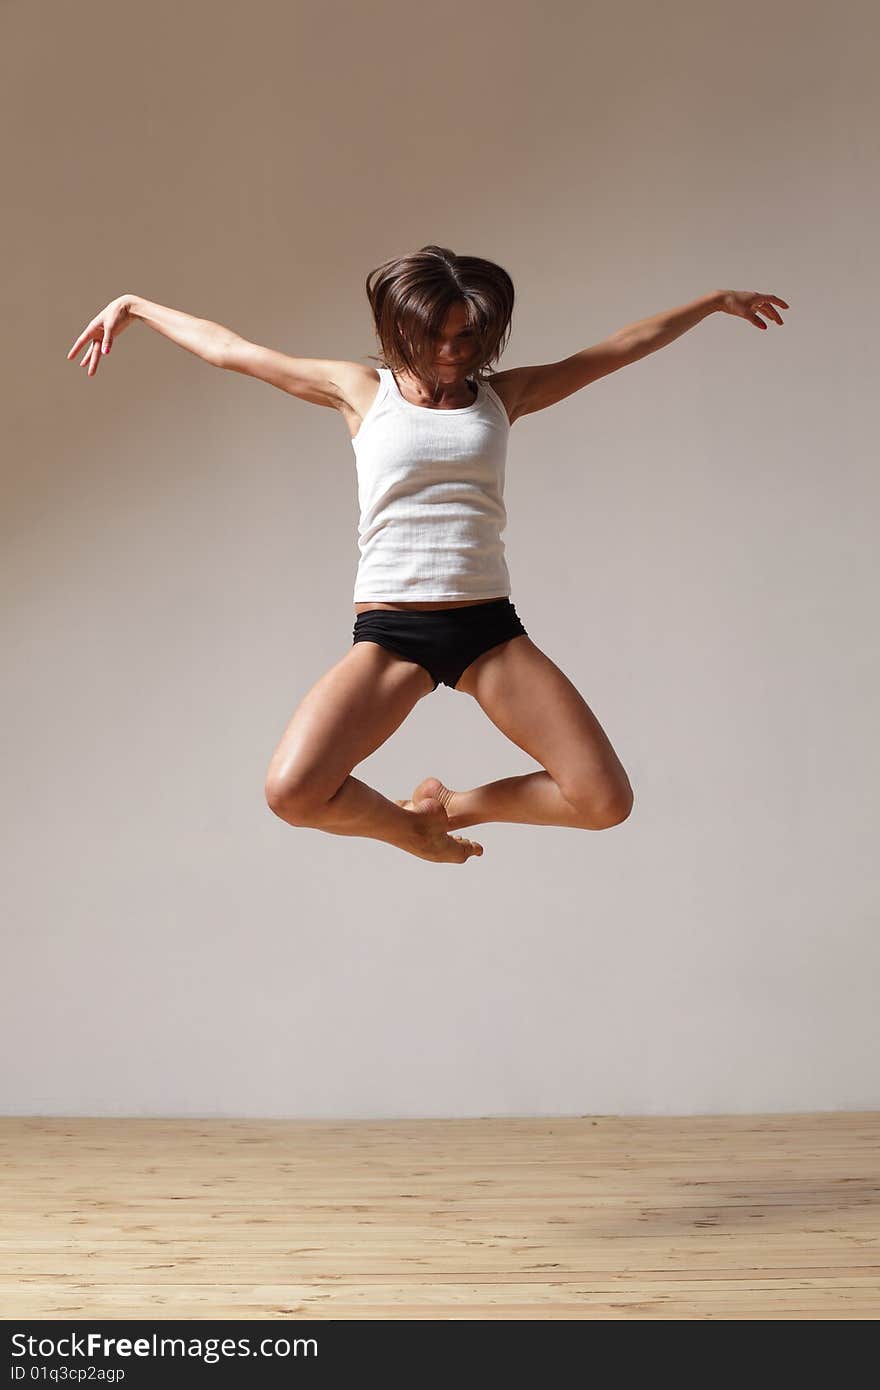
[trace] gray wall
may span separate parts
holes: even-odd
[[[2,6],[5,217],[3,545],[4,956],[0,1020],[3,1114],[335,1116],[765,1112],[878,1106],[876,393],[877,8],[867,3],[623,4],[281,4],[26,5]],[[508,366],[559,359],[640,318],[724,286],[776,293],[791,304],[783,329],[715,314],[669,346],[514,426],[508,466],[506,543],[516,606],[532,638],[573,680],[606,729],[636,788],[632,818],[607,832],[497,824],[466,831],[486,852],[463,866],[429,865],[382,843],[287,827],[264,804],[263,779],[273,749],[299,700],[351,643],[357,512],[354,458],[341,416],[204,363],[138,323],[90,379],[64,355],[83,326],[111,298],[127,290],[210,319],[297,356],[364,358],[375,349],[363,281],[371,266],[430,240],[501,262],[518,286]],[[457,788],[536,768],[468,698],[440,686],[357,774],[394,798],[430,772]]]

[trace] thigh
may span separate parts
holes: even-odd
[[[292,801],[321,803],[333,796],[353,768],[376,750],[399,727],[418,701],[433,689],[432,678],[421,666],[396,656],[372,642],[358,642],[311,687],[295,711],[271,759],[266,779],[266,795],[270,803]]]
[[[548,771],[569,803],[579,808],[631,799],[633,793],[626,773],[599,721],[568,677],[524,634],[486,652],[466,670],[456,688],[473,696],[487,715],[502,732]]]

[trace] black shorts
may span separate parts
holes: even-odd
[[[374,609],[357,614],[353,630],[353,642],[372,641],[405,659],[422,665],[434,679],[434,691],[441,682],[454,689],[466,668],[484,652],[519,635],[528,635],[508,597],[501,598],[450,609],[400,611],[396,610]]]

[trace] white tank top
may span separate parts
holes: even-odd
[[[418,406],[404,399],[389,368],[378,368],[380,380],[377,394],[352,441],[356,457],[360,516],[358,530],[359,561],[353,601],[373,601],[485,599],[510,595],[510,580],[501,535],[507,521],[503,495],[505,467],[510,424],[503,402],[489,384],[477,382],[477,395],[470,405],[448,409]]]

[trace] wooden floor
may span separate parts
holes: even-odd
[[[873,1319],[880,1316],[880,1113],[837,1112],[778,1116],[515,1119],[317,1122],[307,1121],[0,1119],[0,1305],[4,1319],[84,1318],[459,1319]]]

